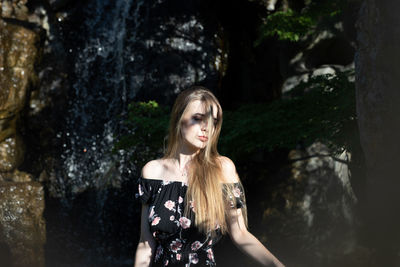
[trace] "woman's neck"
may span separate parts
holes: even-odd
[[[184,145],[183,145],[178,149],[177,153],[174,158],[175,158],[178,164],[179,169],[181,170],[185,168],[189,161],[190,162],[192,160],[195,155],[199,153],[200,150],[198,149],[194,149],[190,147],[190,148]]]

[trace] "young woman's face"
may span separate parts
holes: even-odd
[[[207,109],[203,102],[199,100],[195,100],[188,104],[187,111],[183,114],[182,121],[182,128],[181,132],[184,144],[188,146],[189,149],[197,150],[203,148],[207,145],[208,139],[213,132],[215,124],[217,120],[217,107],[214,103],[212,108],[213,114],[212,113],[213,119],[212,128],[210,134],[208,127],[208,118]]]

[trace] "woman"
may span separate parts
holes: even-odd
[[[141,216],[141,234],[136,253],[135,267],[144,266],[216,266],[212,248],[222,235],[228,232],[234,244],[246,254],[260,263],[264,266],[283,266],[247,229],[247,218],[244,193],[233,163],[229,158],[219,155],[217,151],[217,143],[222,123],[222,109],[217,99],[210,91],[203,87],[196,86],[186,90],[179,94],[173,107],[171,115],[167,150],[163,158],[148,162],[142,169],[142,176],[139,180],[139,190],[138,194],[143,204]]]

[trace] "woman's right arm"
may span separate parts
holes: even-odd
[[[140,239],[137,247],[134,267],[147,267],[151,266],[151,262],[154,254],[155,248],[155,242],[152,236],[149,228],[149,224],[147,219],[148,215],[148,204],[142,205],[141,218],[141,230]]]

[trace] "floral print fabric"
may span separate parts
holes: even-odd
[[[217,234],[214,238],[209,234],[201,233],[194,225],[194,214],[192,206],[188,216],[184,217],[184,200],[187,189],[187,184],[183,182],[148,179],[140,177],[138,181],[138,191],[137,196],[143,204],[148,204],[149,209],[148,214],[148,220],[151,232],[157,245],[155,255],[152,266],[180,266],[178,267],[216,266],[213,250],[213,245],[221,238],[221,234],[217,229]],[[239,184],[233,184],[233,190],[232,194],[236,199],[236,208],[241,208],[244,204],[244,200],[243,190]],[[234,202],[231,201],[232,209]]]

